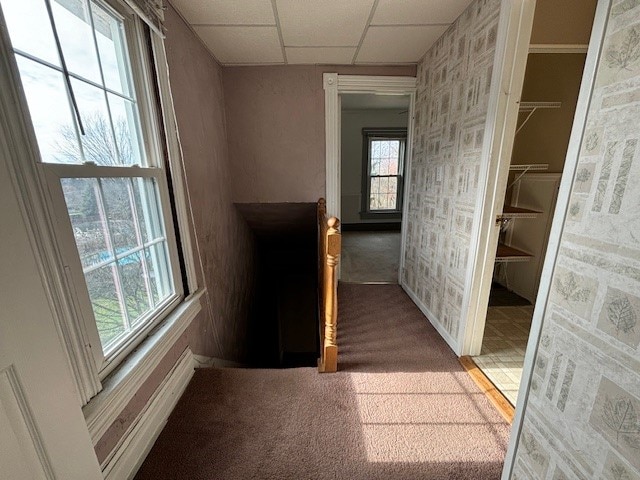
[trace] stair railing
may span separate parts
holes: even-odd
[[[320,357],[318,361],[318,368],[321,373],[337,372],[337,358],[338,354],[337,341],[337,324],[338,308],[337,289],[338,279],[337,270],[341,249],[340,221],[335,217],[327,218],[325,199],[321,198],[318,202],[318,241],[319,281],[318,285],[319,295],[320,345]]]

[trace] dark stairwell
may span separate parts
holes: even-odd
[[[318,324],[317,209],[316,203],[283,203],[255,204],[235,204],[255,234],[257,249],[257,267],[255,293],[251,310],[248,335],[249,349],[249,366],[257,368],[286,368],[316,365],[319,352]]]

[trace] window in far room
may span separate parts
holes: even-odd
[[[364,182],[363,189],[366,193],[363,197],[362,214],[374,216],[380,214],[400,214],[402,207],[403,173],[406,145],[406,129],[363,129],[364,153],[363,164],[366,168],[363,176]]]

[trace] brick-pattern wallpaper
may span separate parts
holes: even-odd
[[[461,16],[425,56],[419,64],[413,151],[408,194],[407,237],[402,281],[431,313],[431,320],[439,323],[455,342],[462,322],[462,303],[465,289],[470,288],[465,283],[478,188],[478,182],[495,51],[501,0],[476,0]]]
[[[575,177],[545,318],[513,474],[512,479],[583,479],[640,480],[640,188],[640,0],[616,0],[611,9],[593,95]]]

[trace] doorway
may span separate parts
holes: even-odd
[[[340,267],[340,279],[344,282],[343,272],[346,264],[348,277],[355,272],[355,281],[362,283],[398,283],[406,236],[406,231],[401,221],[406,212],[406,203],[402,202],[409,179],[412,140],[416,82],[416,77],[342,75],[335,73],[324,73],[323,80],[325,99],[326,170],[326,203],[328,215],[340,217],[343,227],[343,252]],[[352,147],[342,145],[343,101],[346,111],[361,112],[348,114],[349,122],[345,129],[356,132],[351,141]],[[376,266],[375,257],[388,260],[386,267],[376,272],[366,266]],[[363,235],[374,223],[379,235]],[[388,112],[379,112],[393,109],[394,121],[389,120]],[[343,172],[343,154],[347,163]],[[396,164],[390,159],[396,154]],[[376,274],[370,276],[367,271]]]
[[[529,52],[507,180],[497,198],[504,198],[504,205],[496,220],[499,226],[498,243],[494,264],[486,268],[492,270],[486,281],[491,283],[487,310],[477,312],[485,328],[480,334],[480,348],[472,353],[472,360],[512,405],[516,405],[525,362],[525,357],[536,301],[540,287],[545,257],[569,144],[586,58],[586,46],[541,47],[532,45]],[[588,31],[593,23],[594,3],[589,22]],[[533,30],[539,17],[537,10]]]
[[[340,169],[342,240],[341,281],[351,283],[397,284],[400,254],[404,175],[406,160],[408,115],[411,98],[407,95],[382,95],[349,93],[340,95],[341,113],[341,156]]]

